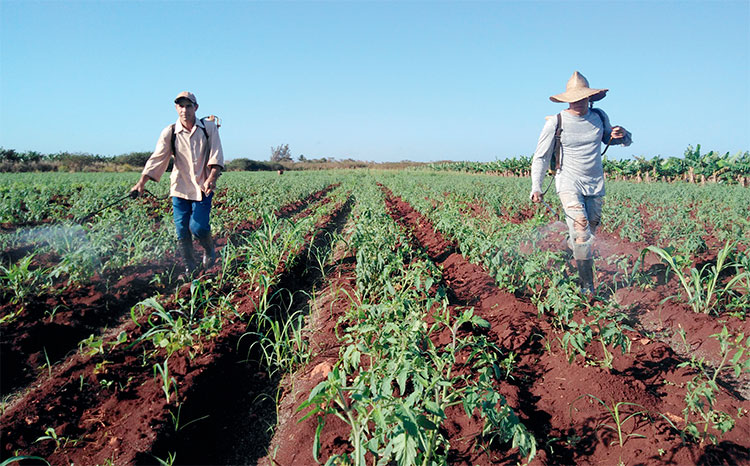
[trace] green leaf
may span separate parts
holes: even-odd
[[[406,388],[406,384],[410,371],[408,367],[404,367],[398,375],[397,380],[399,387],[399,395],[402,396],[405,394]]]
[[[320,439],[320,435],[325,424],[325,420],[323,416],[319,416],[318,419],[318,424],[315,431],[314,441],[313,448],[313,456],[316,462],[320,461],[318,460],[321,444]]]
[[[437,415],[442,417],[444,415],[443,411],[440,407],[435,401],[431,400],[426,400],[424,404],[425,410],[430,413],[434,415]]]
[[[404,432],[402,432],[393,439],[393,449],[396,455],[396,458],[399,466],[411,466],[417,464],[417,446],[415,440]]]
[[[438,426],[433,423],[430,419],[425,416],[421,414],[417,416],[417,424],[424,429],[429,430],[437,430]]]
[[[491,328],[491,326],[490,322],[478,316],[474,315],[471,320],[472,324],[475,326],[486,330]]]

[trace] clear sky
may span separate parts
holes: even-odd
[[[633,134],[633,146],[611,148],[607,154],[615,158],[681,156],[689,144],[732,154],[750,149],[750,1],[558,1],[418,2],[353,1],[301,2],[197,1],[68,1],[0,0],[0,147],[49,153],[65,151],[110,155],[153,150],[160,130],[176,120],[173,99],[180,90],[193,90],[199,102],[198,117],[216,113],[224,120],[220,132],[226,158],[269,159],[271,146],[288,143],[294,156],[349,158],[377,161],[493,160],[533,153],[545,117],[565,107],[549,101],[548,96],[562,92],[572,72],[579,69],[594,87],[611,89],[599,106]]]

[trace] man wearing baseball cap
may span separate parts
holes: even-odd
[[[173,213],[177,237],[185,264],[185,275],[189,278],[198,267],[194,256],[192,235],[196,237],[204,249],[203,267],[207,268],[214,264],[216,254],[210,228],[210,211],[217,180],[224,166],[223,152],[217,125],[208,119],[196,119],[198,103],[194,93],[185,91],[178,94],[174,100],[176,110],[179,116],[177,122],[163,129],[159,137],[155,150],[146,163],[139,180],[130,191],[142,194],[147,180],[158,182],[168,167],[171,158],[175,158],[171,178],[170,196],[172,197]]]

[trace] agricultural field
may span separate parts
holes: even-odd
[[[529,202],[529,179],[417,169],[401,171],[354,170],[272,173],[230,172],[221,177],[211,220],[221,259],[193,280],[179,280],[167,177],[139,199],[124,198],[139,174],[0,174],[0,436],[0,464],[105,465],[145,464],[378,465],[606,464],[611,465],[750,464],[750,190],[740,184],[608,181],[602,226],[596,237],[596,295],[582,297],[556,195],[546,196],[554,212]]]

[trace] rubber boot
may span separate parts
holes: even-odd
[[[594,293],[593,259],[588,259],[586,260],[576,260],[576,264],[581,282],[581,290],[584,295],[593,295]]]
[[[216,252],[214,243],[210,232],[204,236],[200,237],[199,238],[200,243],[204,250],[202,261],[203,267],[205,269],[210,268],[215,263],[216,257]]]
[[[194,252],[193,247],[192,238],[190,237],[179,240],[181,254],[184,261],[184,269],[185,279],[189,279],[197,268],[197,265],[194,256]]]

